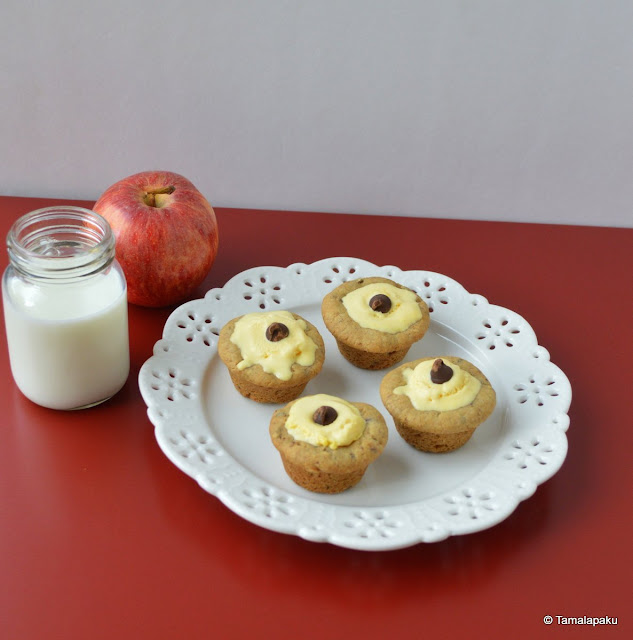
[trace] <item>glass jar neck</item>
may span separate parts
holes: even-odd
[[[106,269],[114,261],[115,251],[115,242],[114,235],[107,221],[97,213],[80,207],[66,206],[54,206],[33,211],[18,219],[11,228],[7,237],[7,248],[11,265],[18,273],[29,279],[51,282],[67,282],[87,278]]]

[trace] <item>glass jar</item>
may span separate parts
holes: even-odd
[[[18,387],[25,396],[37,404],[54,409],[76,409],[89,407],[105,401],[118,392],[127,380],[130,365],[127,308],[127,289],[124,275],[115,258],[115,239],[108,222],[95,212],[78,207],[58,206],[36,210],[19,218],[8,232],[7,245],[10,262],[1,280],[7,340],[12,374]]]

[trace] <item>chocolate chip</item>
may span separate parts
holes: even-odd
[[[444,383],[448,381],[452,378],[453,374],[453,369],[444,363],[442,359],[438,357],[433,363],[431,370],[431,381],[436,384],[440,384]]]
[[[272,342],[277,342],[289,336],[289,329],[284,323],[274,322],[267,327],[266,332],[266,339]]]
[[[314,412],[313,417],[313,421],[318,424],[324,426],[328,425],[335,421],[338,416],[337,411],[333,407],[329,406],[321,406]]]
[[[369,301],[369,305],[371,308],[373,310],[384,314],[390,311],[392,303],[389,297],[383,294],[375,294]]]

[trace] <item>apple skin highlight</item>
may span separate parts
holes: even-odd
[[[176,173],[165,171],[144,171],[122,179],[105,190],[92,209],[103,216],[112,227],[116,240],[116,256],[126,276],[129,302],[146,307],[164,307],[185,300],[204,279],[212,267],[218,251],[218,226],[214,210],[207,200],[188,179]]]

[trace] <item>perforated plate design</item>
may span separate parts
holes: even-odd
[[[158,443],[168,459],[241,517],[268,529],[351,548],[371,550],[393,549],[486,529],[504,519],[560,468],[566,456],[571,388],[567,377],[551,360],[525,319],[512,311],[490,304],[483,296],[470,293],[449,277],[428,271],[403,271],[393,266],[377,266],[359,259],[339,257],[313,263],[251,269],[232,278],[223,288],[209,290],[204,299],[184,303],[167,320],[162,337],[139,373],[139,384]],[[227,372],[217,355],[217,340],[221,327],[232,318],[251,311],[289,309],[305,317],[320,330],[326,345],[326,361],[322,372],[310,383],[304,393],[331,393],[354,401],[369,402],[383,412],[390,429],[388,446],[357,486],[335,497],[309,493],[289,481],[268,435],[268,425],[275,405],[262,405],[243,398],[234,390]],[[384,372],[360,371],[343,359],[321,319],[320,306],[323,296],[345,280],[372,275],[386,276],[415,290],[428,303],[432,321],[426,336],[411,349],[405,361],[432,355],[456,355],[472,361],[487,375],[497,392],[497,408],[463,448],[448,454],[425,454],[412,449],[399,437],[377,391]]]

